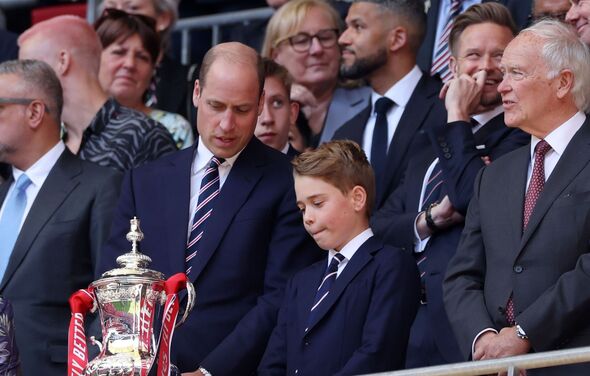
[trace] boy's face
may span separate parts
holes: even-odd
[[[288,141],[290,126],[295,123],[298,111],[298,103],[290,101],[289,94],[280,79],[276,77],[270,76],[265,79],[264,89],[265,91],[265,101],[262,113],[259,115],[255,131],[255,136],[267,145],[280,151],[287,145]]]
[[[295,174],[295,188],[298,207],[301,211],[306,231],[312,236],[319,247],[325,250],[333,249],[339,251],[353,238],[368,227],[365,211],[366,195],[363,195],[364,191],[361,187],[355,187],[345,195],[333,185],[318,178],[306,176],[300,176]]]

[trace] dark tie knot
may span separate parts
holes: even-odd
[[[209,166],[211,168],[217,168],[222,164],[224,163],[225,159],[214,156],[213,156],[210,161]]]
[[[345,259],[345,255],[344,257],[343,255],[339,253],[335,253],[334,256],[334,258],[338,261],[336,262],[340,263]]]
[[[544,140],[541,140],[535,147],[535,155],[544,156],[548,151],[552,149],[550,145]]]
[[[376,101],[375,106],[375,113],[379,115],[380,114],[385,115],[389,109],[393,106],[394,102],[390,99],[386,97],[381,97]]]

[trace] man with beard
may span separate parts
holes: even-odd
[[[353,79],[365,78],[373,90],[368,106],[345,124],[335,133],[333,139],[349,139],[357,142],[365,151],[375,172],[377,190],[375,208],[379,209],[387,197],[398,185],[411,155],[428,146],[428,140],[420,135],[429,125],[446,117],[444,105],[437,97],[440,90],[440,83],[421,71],[416,64],[416,55],[425,31],[424,1],[380,0],[363,0],[352,3],[346,18],[347,27],[339,40],[342,50],[341,76]]]
[[[499,3],[486,3],[473,6],[458,17],[450,34],[451,59],[450,68],[454,76],[441,91],[448,114],[447,123],[436,124],[428,132],[432,147],[423,150],[410,160],[403,183],[387,200],[384,206],[372,217],[373,230],[391,244],[414,252],[421,276],[422,288],[421,305],[411,331],[407,354],[406,368],[410,368],[462,361],[462,357],[445,312],[442,297],[442,280],[449,260],[455,252],[464,223],[463,218],[473,191],[473,183],[479,168],[529,141],[525,133],[505,127],[500,97],[497,88],[502,79],[499,65],[504,49],[514,36],[516,28],[508,10]]]

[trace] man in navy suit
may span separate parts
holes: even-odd
[[[403,183],[388,199],[385,205],[373,217],[372,224],[376,233],[382,236],[387,243],[404,248],[415,254],[422,274],[423,290],[420,308],[411,333],[406,366],[410,368],[456,362],[463,360],[445,312],[442,297],[442,279],[449,260],[455,252],[463,226],[463,217],[472,194],[473,183],[478,170],[487,163],[528,142],[526,133],[505,127],[500,97],[497,88],[503,77],[498,65],[504,49],[514,36],[516,28],[508,10],[497,2],[475,5],[458,17],[451,32],[451,70],[454,75],[445,88],[445,103],[448,113],[447,123],[438,124],[429,131],[432,146],[425,149],[410,160]]]
[[[443,286],[445,306],[464,358],[489,359],[590,345],[590,323],[581,313],[590,311],[590,292],[588,285],[590,254],[590,125],[586,113],[589,108],[590,53],[573,29],[557,20],[544,20],[522,31],[506,48],[500,65],[505,74],[499,86],[507,126],[517,127],[531,135],[531,141],[480,170],[475,180],[473,197],[468,208],[464,230],[456,253],[449,263]],[[589,363],[527,371],[528,375],[587,375],[590,371]]]
[[[136,215],[141,221],[146,236],[141,249],[153,259],[152,267],[168,275],[185,271],[197,290],[196,306],[188,320],[175,334],[172,345],[172,362],[189,375],[248,375],[256,369],[276,320],[286,282],[290,275],[317,259],[317,248],[305,232],[296,206],[291,168],[285,155],[263,144],[253,136],[257,118],[262,109],[264,76],[260,59],[254,50],[239,43],[225,43],[213,48],[205,55],[192,99],[198,108],[197,127],[200,135],[196,146],[129,172],[124,180],[120,200],[113,224],[112,235],[102,257],[103,271],[114,266],[115,257],[129,248],[125,236],[130,218]]]
[[[438,98],[441,83],[421,71],[416,64],[416,55],[425,31],[425,19],[423,1],[355,1],[350,8],[346,20],[347,28],[339,39],[342,50],[341,74],[348,78],[367,78],[373,92],[367,107],[338,130],[332,139],[350,139],[361,145],[375,170],[377,183],[376,208],[381,207],[385,199],[398,185],[411,155],[428,145],[427,140],[419,135],[428,125],[446,118],[444,105]]]
[[[410,254],[383,244],[380,239],[374,237],[368,221],[372,208],[375,189],[374,174],[364,153],[356,143],[349,141],[333,141],[322,145],[314,151],[304,153],[294,159],[295,185],[297,204],[302,212],[305,227],[320,247],[326,251],[323,260],[299,272],[289,283],[277,326],[273,332],[258,372],[259,376],[280,375],[354,375],[380,372],[403,368],[409,330],[418,306],[419,277],[415,264]]]

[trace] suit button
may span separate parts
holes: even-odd
[[[294,373],[297,374],[298,374],[298,369],[296,369]]]
[[[447,153],[451,150],[447,147],[445,147],[441,150],[443,150],[443,152]]]
[[[515,265],[513,269],[515,273],[521,273],[523,271],[523,267],[519,265]]]
[[[446,147],[449,145],[445,142],[441,142],[440,145],[442,147]]]
[[[307,341],[303,344],[306,346],[309,346],[309,341]]]
[[[443,155],[445,159],[449,159],[451,158],[451,154],[447,152],[445,153],[443,154],[445,155]]]

